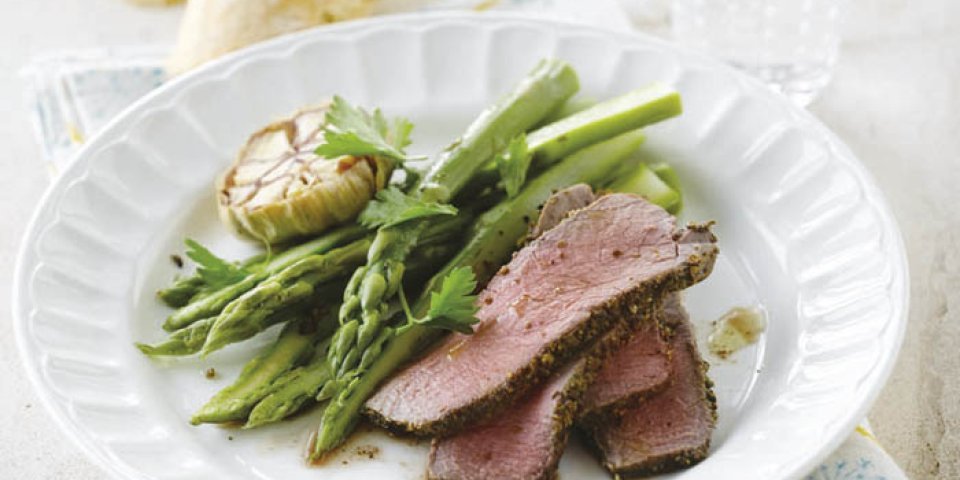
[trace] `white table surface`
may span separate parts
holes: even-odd
[[[960,298],[960,153],[960,2],[953,0],[854,0],[836,78],[810,109],[849,144],[885,190],[903,231],[911,265],[912,302],[906,339],[896,370],[869,417],[881,442],[912,478],[960,478]],[[34,55],[60,49],[139,44],[169,44],[174,41],[180,8],[140,8],[119,0],[4,0],[0,5],[0,213],[0,391],[0,478],[22,479],[68,478],[77,480],[106,478],[59,431],[41,407],[24,373],[13,337],[9,309],[13,263],[22,235],[32,211],[50,180],[35,145],[22,102],[22,86],[15,73]]]

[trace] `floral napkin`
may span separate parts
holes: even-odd
[[[162,84],[166,78],[162,63],[170,47],[126,47],[58,53],[34,59],[22,72],[25,81],[27,106],[42,154],[53,176],[66,166],[85,139],[95,134],[121,111],[142,96]],[[618,30],[641,29],[663,31],[663,6],[652,0],[437,0],[378,0],[377,14],[386,14],[416,11],[501,9],[534,12],[545,17],[601,26]],[[837,450],[806,476],[805,480],[899,480],[908,478],[875,439],[865,420]]]

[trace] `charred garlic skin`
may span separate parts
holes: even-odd
[[[384,187],[392,166],[390,161],[371,156],[357,157],[351,155],[329,160],[313,152],[322,142],[329,102],[321,105],[300,110],[291,117],[272,123],[252,135],[239,153],[234,163],[217,184],[219,211],[223,223],[240,236],[263,243],[275,244],[296,238],[317,234],[333,226],[343,224],[354,219],[379,189]]]

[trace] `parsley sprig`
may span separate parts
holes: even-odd
[[[456,215],[458,211],[453,205],[424,201],[404,193],[397,188],[392,186],[378,192],[374,200],[370,201],[360,215],[359,220],[361,224],[369,228],[388,227],[400,224],[415,219],[437,215]]]
[[[247,276],[249,272],[233,263],[227,261],[215,255],[208,249],[195,240],[188,238],[184,241],[187,247],[186,255],[197,264],[197,273],[201,280],[210,288],[214,289],[235,283]]]
[[[471,267],[464,266],[453,270],[444,278],[440,291],[431,293],[430,306],[426,316],[417,319],[412,313],[401,288],[399,292],[400,300],[408,322],[397,330],[397,334],[401,333],[415,325],[448,330],[469,334],[473,332],[471,326],[479,321],[475,316],[478,309],[476,302],[477,296],[473,294],[477,284],[475,275]]]
[[[388,120],[378,108],[371,113],[360,107],[355,107],[339,96],[335,96],[326,115],[327,124],[324,133],[325,142],[316,148],[315,154],[332,159],[347,155],[357,156],[378,155],[401,161],[412,159],[404,152],[404,148],[410,144],[410,134],[414,125],[406,119],[401,117]]]

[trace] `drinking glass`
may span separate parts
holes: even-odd
[[[674,37],[680,42],[706,51],[754,75],[801,105],[807,105],[828,82],[838,57],[840,41],[840,23],[845,0],[673,0],[671,8],[671,26]]]

